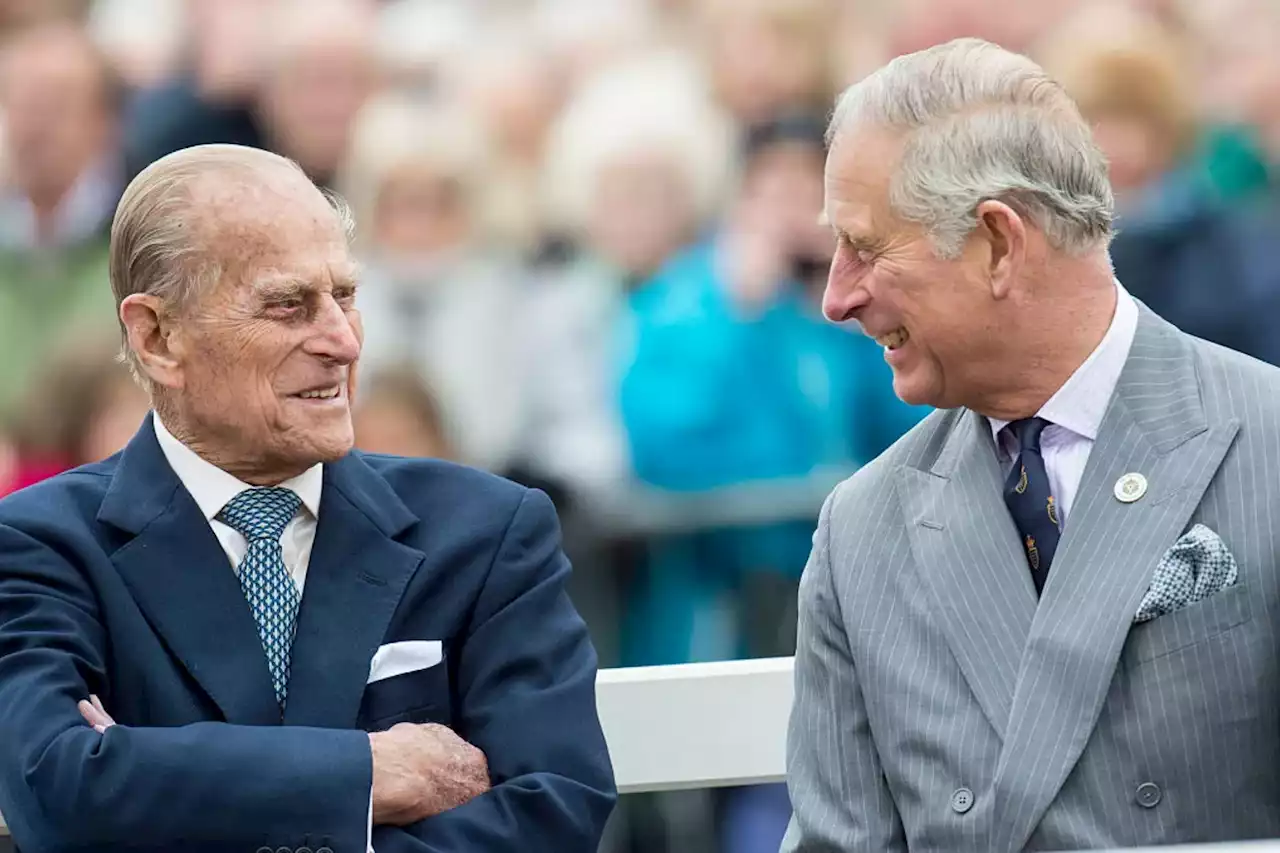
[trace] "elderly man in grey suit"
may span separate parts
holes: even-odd
[[[794,812],[784,851],[965,851],[1072,850],[1280,836],[1280,645],[1275,616],[1280,596],[1280,371],[1182,333],[1133,300],[1113,277],[1107,253],[1114,207],[1105,164],[1072,102],[1032,61],[983,42],[961,40],[897,59],[846,91],[835,110],[826,180],[826,213],[839,239],[823,307],[832,321],[856,321],[883,345],[902,399],[939,408],[897,444],[834,491],[825,504],[801,587],[795,702],[787,747]]]

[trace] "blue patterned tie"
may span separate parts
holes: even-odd
[[[239,568],[240,584],[256,621],[278,701],[283,709],[287,692],[291,647],[300,597],[298,590],[284,563],[280,537],[300,506],[300,498],[291,489],[273,488],[251,488],[237,495],[219,513],[218,519],[241,533],[248,541],[248,548]]]
[[[1004,498],[1020,534],[1037,594],[1042,593],[1046,577],[1060,538],[1059,512],[1055,498],[1052,494],[1040,444],[1041,435],[1048,422],[1041,418],[1030,418],[1013,422],[1007,427],[1018,441],[1019,453],[1005,485]]]

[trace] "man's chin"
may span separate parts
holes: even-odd
[[[893,379],[893,389],[897,397],[904,403],[914,406],[933,406],[938,397],[933,383],[921,381],[921,377],[914,371],[904,371],[900,373],[895,371]]]

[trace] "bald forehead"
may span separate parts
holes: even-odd
[[[186,194],[193,226],[209,239],[221,238],[238,241],[261,239],[268,240],[275,234],[282,236],[300,231],[339,234],[342,228],[339,216],[320,190],[299,171],[287,164],[223,164],[199,171],[183,188]]]
[[[184,188],[191,239],[225,271],[228,283],[251,284],[277,272],[304,268],[332,270],[345,277],[352,264],[342,219],[321,191],[298,170],[286,162],[220,164],[197,172]]]

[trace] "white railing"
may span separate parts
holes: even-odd
[[[792,659],[781,658],[688,665],[602,670],[598,678],[597,701],[620,792],[628,793],[757,784],[784,780],[786,725],[792,701]],[[1280,841],[1267,842],[1163,847],[1160,853],[1280,853]],[[0,835],[7,834],[0,817]]]

